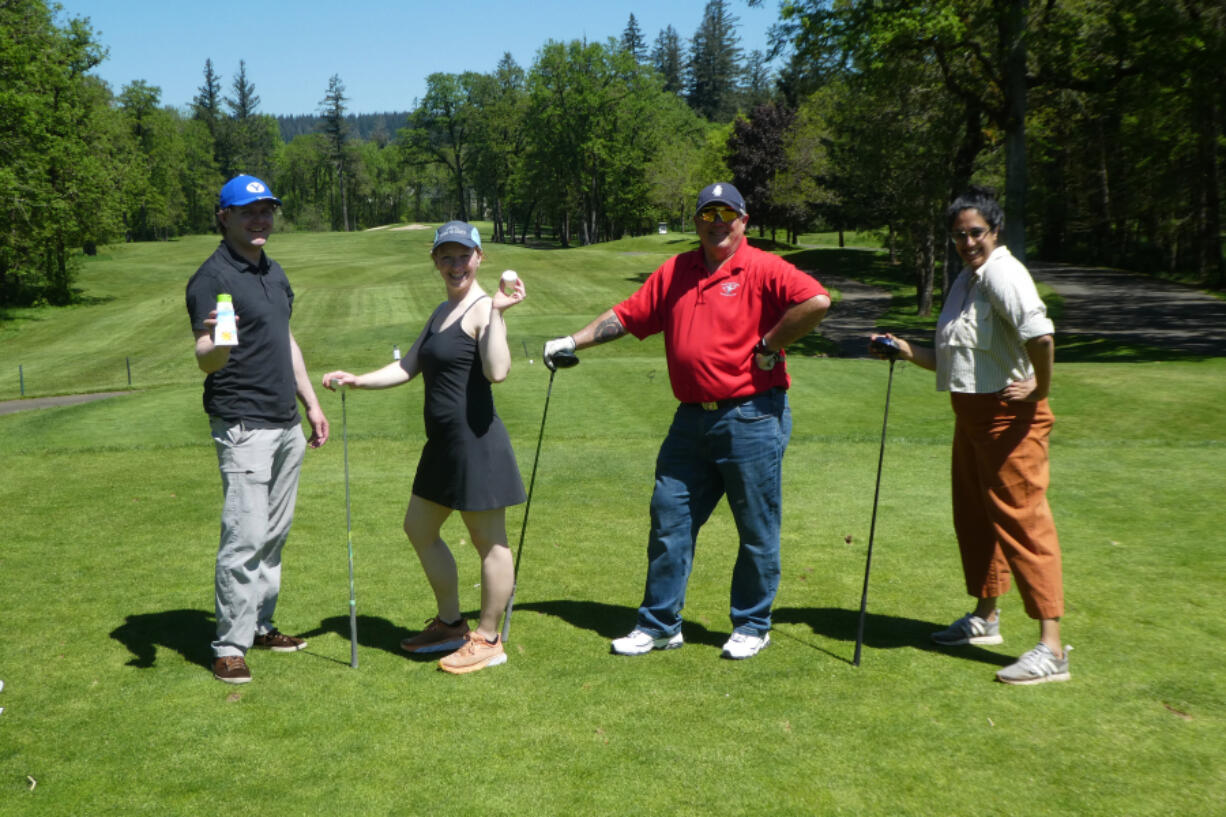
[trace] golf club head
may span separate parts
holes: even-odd
[[[579,358],[573,352],[558,352],[552,356],[553,369],[563,369],[575,367],[579,362]]]

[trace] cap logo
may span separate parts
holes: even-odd
[[[262,193],[266,191],[266,187],[258,181],[253,181],[247,184],[246,189],[248,192],[256,194]]]
[[[713,196],[722,196],[723,192],[722,185],[717,184],[713,190]]]

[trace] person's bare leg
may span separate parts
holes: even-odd
[[[451,509],[412,494],[405,516],[404,529],[414,548],[436,599],[438,617],[445,622],[453,623],[462,618],[459,601],[457,568],[453,555],[439,534],[443,523],[451,513]]]
[[[481,610],[477,633],[488,641],[494,641],[499,635],[499,622],[512,592],[514,583],[514,563],[507,541],[505,525],[505,508],[486,511],[462,512],[462,516],[481,560]]]

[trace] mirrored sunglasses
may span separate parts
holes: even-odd
[[[727,207],[708,207],[700,211],[698,215],[699,219],[706,222],[713,222],[730,223],[739,218],[741,214],[733,208]]]

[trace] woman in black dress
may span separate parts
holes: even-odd
[[[513,558],[507,543],[505,507],[526,501],[524,489],[506,429],[495,411],[490,386],[507,378],[511,363],[503,312],[525,298],[524,284],[517,280],[513,291],[487,294],[477,282],[477,272],[484,258],[478,230],[465,222],[451,221],[436,231],[431,257],[446,287],[447,300],[436,309],[404,358],[360,377],[339,369],[323,376],[324,386],[378,389],[401,385],[421,372],[425,388],[424,417],[427,439],[419,462],[404,523],[405,530],[418,555],[437,602],[437,614],[420,634],[401,642],[402,649],[415,654],[451,652],[438,663],[444,671],[461,674],[504,663],[507,657],[499,638],[498,623],[513,587]],[[459,511],[482,561],[480,621],[472,632],[461,615],[456,563],[439,530],[454,509]]]

